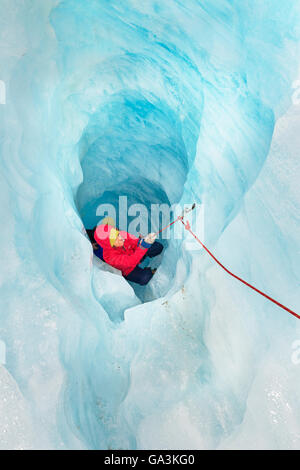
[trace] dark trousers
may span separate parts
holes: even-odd
[[[137,283],[141,285],[146,285],[151,279],[153,275],[151,268],[147,267],[146,268],[142,268],[138,266],[136,266],[127,276],[123,276],[126,277],[124,278],[132,282]],[[148,256],[151,258],[156,256],[160,254],[163,250],[163,246],[160,242],[156,241],[155,241],[147,251],[147,252],[140,262],[141,262]]]

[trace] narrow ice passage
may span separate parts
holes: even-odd
[[[6,103],[0,105],[1,210],[2,219],[0,265],[0,340],[5,344],[6,362],[0,365],[0,396],[6,399],[5,416],[12,416],[0,425],[0,448],[179,449],[252,448],[300,448],[299,365],[297,361],[297,342],[300,338],[299,322],[229,278],[197,247],[187,249],[188,240],[167,239],[156,275],[145,290],[134,288],[121,277],[102,269],[92,255],[91,245],[84,234],[84,226],[93,226],[99,221],[95,213],[99,203],[118,204],[119,196],[127,196],[129,203],[203,204],[205,242],[229,268],[297,311],[299,304],[299,225],[300,201],[298,192],[299,106],[292,103],[293,85],[299,69],[300,7],[295,1],[181,1],[33,0],[30,5],[13,0],[2,0],[0,78],[5,83]]]

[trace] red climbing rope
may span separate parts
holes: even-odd
[[[216,258],[191,230],[190,225],[188,221],[185,223],[183,220],[183,216],[179,216],[173,223],[178,220],[182,222],[185,227],[191,234],[201,245],[212,258],[229,274],[255,291],[288,312],[297,318],[300,319],[300,315],[299,315],[290,309],[286,307],[266,294],[250,284],[230,271]]]
[[[195,206],[195,202],[190,209],[185,209],[180,217],[179,216],[172,222],[157,232],[155,233],[158,234],[164,230],[179,220],[180,220],[185,227],[198,242],[214,260],[217,264],[223,268],[227,273],[233,277],[249,287],[275,304],[288,312],[300,320],[300,315],[299,315],[293,311],[261,291],[244,280],[230,271],[217,259],[191,230],[190,225],[188,221],[186,223],[182,220],[186,214],[194,209],[196,205]]]

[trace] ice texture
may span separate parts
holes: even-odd
[[[299,177],[300,109],[293,84],[299,75],[300,3],[293,0],[263,0],[143,0],[0,0],[0,65],[1,95],[0,104],[0,211],[2,223],[0,234],[0,341],[5,347],[5,363],[0,365],[0,448],[81,449],[300,449],[300,383],[300,321],[227,275],[200,247],[190,250],[188,233],[183,240],[165,239],[157,273],[146,288],[136,287],[92,257],[92,247],[84,232],[100,221],[95,212],[99,202],[118,204],[120,194],[128,196],[128,203],[200,204],[205,208],[203,221],[205,242],[227,267],[299,314],[300,218]]]

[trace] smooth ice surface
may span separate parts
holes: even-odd
[[[56,0],[0,0],[0,92],[1,137],[0,142],[1,249],[0,254],[0,340],[6,354],[0,366],[0,448],[117,449],[147,449],[300,448],[300,322],[228,276],[198,246],[191,250],[190,238],[164,240],[165,248],[157,273],[146,288],[137,288],[93,258],[91,246],[83,229],[98,222],[95,210],[100,202],[117,204],[119,195],[127,196],[130,203],[204,204],[204,241],[228,268],[299,313],[299,277],[300,255],[299,141],[300,105],[294,85],[299,75],[300,9],[297,1],[153,0]]]

